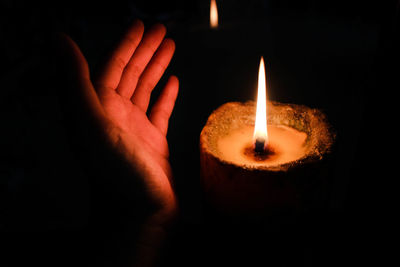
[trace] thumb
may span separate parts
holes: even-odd
[[[74,153],[81,162],[95,162],[108,139],[106,135],[109,124],[101,104],[90,79],[88,64],[76,43],[68,36],[64,34],[59,34],[56,38],[54,46],[55,50],[54,55],[54,86],[57,91],[64,125],[68,140]]]
[[[57,33],[54,38],[54,41],[56,53],[56,66],[57,70],[70,70],[64,73],[66,78],[75,78],[79,77],[83,80],[90,80],[89,69],[88,64],[82,53],[76,43],[67,35],[63,33]]]
[[[85,58],[76,43],[67,35],[63,33],[58,33],[55,39],[55,43],[56,55],[54,64],[55,68],[55,85],[58,86],[58,94],[66,112],[71,115],[76,114],[80,119],[82,115],[87,115],[98,121],[102,121],[104,117],[104,112],[90,79],[90,74],[88,64]]]

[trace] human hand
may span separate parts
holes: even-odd
[[[66,113],[72,117],[69,121],[80,124],[74,134],[79,143],[78,149],[87,148],[89,156],[81,156],[85,162],[90,157],[94,162],[92,168],[98,170],[96,175],[107,176],[103,179],[95,179],[106,187],[108,183],[113,183],[134,196],[134,205],[128,208],[134,213],[136,208],[148,209],[146,221],[152,225],[162,225],[170,220],[176,212],[176,199],[171,185],[172,173],[168,158],[169,154],[166,136],[169,118],[173,109],[179,86],[178,79],[174,76],[170,77],[159,97],[147,116],[147,112],[151,93],[166,69],[176,48],[172,39],[164,39],[166,31],[165,27],[159,24],[153,26],[145,34],[143,23],[137,20],[130,28],[111,56],[98,78],[93,83],[90,77],[88,64],[77,45],[67,36],[63,35],[61,39],[62,61],[67,63],[66,69],[59,74],[65,83],[62,96],[66,109],[71,109]],[[84,128],[85,134],[81,134]]]

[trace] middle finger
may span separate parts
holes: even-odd
[[[147,31],[144,36],[138,47],[135,51],[124,71],[121,78],[120,82],[117,88],[117,92],[122,96],[129,99],[132,95],[135,89],[138,82],[140,76],[155,52],[161,43],[166,33],[166,28],[161,24],[156,24]]]

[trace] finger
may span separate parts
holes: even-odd
[[[150,99],[151,93],[162,76],[166,69],[172,57],[175,50],[175,44],[173,40],[169,39],[165,39],[159,48],[149,64],[146,68],[139,80],[137,87],[131,99],[133,103],[143,110],[143,112],[147,110]]]
[[[127,32],[122,40],[115,50],[112,54],[104,69],[96,82],[96,86],[104,88],[112,89],[116,89],[121,80],[121,76],[130,59],[138,46],[142,38],[144,30],[144,25],[140,20],[136,20]]]
[[[98,170],[98,166],[91,164],[100,160],[98,155],[105,154],[98,151],[108,151],[107,142],[103,139],[109,137],[104,135],[110,129],[110,125],[90,79],[88,65],[78,46],[67,35],[61,35],[57,40],[57,48],[56,64],[54,69],[56,73],[54,84],[58,90],[63,122],[69,143],[78,160],[83,163],[84,168],[90,168],[90,172]]]
[[[74,114],[81,119],[84,119],[78,114],[82,112],[86,115],[89,116],[91,120],[95,119],[97,121],[101,120],[104,116],[104,112],[96,93],[91,83],[88,64],[76,43],[68,36],[64,34],[59,34],[57,43],[59,56],[58,57],[59,62],[57,62],[57,83],[59,83],[62,88],[60,92],[61,99],[64,103],[67,110],[67,114]]]
[[[168,122],[175,104],[175,103],[179,89],[179,79],[175,76],[171,76],[157,101],[152,108],[149,118],[152,123],[155,127],[159,129],[162,134],[166,135],[168,128]]]
[[[155,52],[160,45],[166,33],[166,28],[161,24],[156,24],[147,31],[139,45],[135,51],[124,71],[122,75],[121,80],[118,86],[117,91],[120,95],[129,99],[132,95],[135,89],[138,82],[139,78],[149,62],[153,56]]]

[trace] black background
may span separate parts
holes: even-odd
[[[9,263],[37,262],[61,265],[66,263],[95,262],[86,252],[91,243],[84,238],[90,211],[90,187],[70,148],[56,94],[57,84],[52,84],[47,63],[53,58],[50,47],[52,33],[59,31],[66,32],[76,41],[88,61],[93,75],[100,66],[108,52],[135,18],[141,18],[147,27],[156,22],[163,22],[168,28],[167,36],[174,39],[177,47],[174,59],[153,95],[157,96],[170,73],[180,78],[180,92],[170,123],[168,137],[178,199],[181,211],[180,218],[161,257],[160,266],[241,265],[310,266],[359,264],[373,259],[382,260],[380,243],[376,238],[387,236],[387,209],[393,201],[387,198],[391,182],[395,176],[388,167],[393,166],[386,153],[396,142],[384,143],[394,137],[395,93],[398,89],[398,1],[318,1],[314,0],[302,1],[288,0],[218,1],[220,28],[212,32],[208,27],[208,1],[105,1],[58,1],[52,4],[38,2],[2,1],[0,13],[1,55],[1,155],[0,169],[2,190],[1,199],[1,226],[4,231]],[[236,231],[219,232],[209,225],[204,217],[199,178],[198,138],[210,112],[225,102],[255,100],[258,64],[261,54],[266,59],[268,94],[272,100],[300,104],[322,109],[337,132],[330,203],[317,217],[312,227],[301,229],[301,233],[277,233],[271,230],[256,237],[239,238],[249,232],[237,229],[237,238],[230,235]],[[255,243],[243,244],[244,240]]]

